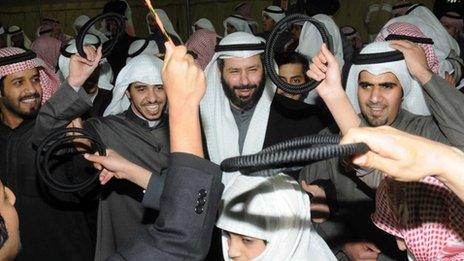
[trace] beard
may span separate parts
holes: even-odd
[[[264,91],[266,81],[265,82],[264,72],[263,75],[259,84],[260,85],[250,85],[232,86],[228,85],[221,74],[221,81],[224,92],[226,96],[232,104],[244,111],[247,111],[253,108],[259,101]],[[239,90],[244,89],[254,90],[249,98],[244,98],[236,95],[234,90]]]
[[[367,111],[363,111],[365,109],[361,109],[362,111],[362,114],[364,118],[371,127],[377,127],[387,125],[387,124],[389,120],[386,110],[384,115],[378,116],[377,117],[372,115],[370,115],[369,111],[371,107],[375,106],[379,106],[377,104],[369,103],[366,109],[365,110]]]
[[[9,110],[13,113],[21,118],[26,119],[35,119],[38,114],[41,107],[40,105],[41,101],[41,97],[39,93],[33,93],[35,94],[30,94],[19,98],[20,103],[23,100],[31,98],[38,98],[39,100],[39,105],[35,108],[29,111],[24,111],[22,110],[14,104],[11,100],[4,97],[2,100],[3,105]]]

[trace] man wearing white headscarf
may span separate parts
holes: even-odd
[[[152,14],[148,13],[146,16],[146,20],[149,34],[148,39],[154,40],[158,46],[160,53],[165,53],[164,42],[167,40],[156,22]],[[163,25],[166,32],[171,38],[175,45],[183,44],[182,39],[176,31],[172,23],[167,14],[164,10],[160,9],[155,9],[156,12]]]
[[[75,32],[76,35],[76,37],[79,31],[90,19],[87,15],[79,15],[75,20],[73,24],[73,28]],[[108,39],[108,37],[102,32],[95,28],[95,26],[93,26],[89,29],[88,33],[94,34],[100,38],[101,42],[106,42]]]
[[[225,190],[222,197],[223,203],[217,225],[222,231],[222,244],[224,260],[228,261],[235,260],[253,260],[257,261],[272,260],[286,261],[297,260],[315,260],[320,261],[337,260],[330,249],[324,241],[317,233],[311,223],[311,214],[308,207],[310,203],[309,196],[302,190],[297,182],[287,175],[279,174],[273,177],[257,177],[241,176],[234,182],[232,186]],[[255,241],[264,241],[264,249],[255,252],[254,256],[247,255],[241,246],[243,240],[237,241],[233,237],[239,237],[253,241],[247,248],[256,248]]]
[[[211,21],[206,18],[202,18],[200,19],[194,23],[192,27],[192,31],[194,32],[200,29],[205,29],[210,31],[216,33],[214,26]]]
[[[424,52],[418,45],[405,41],[377,42],[367,45],[353,61],[348,78],[345,95],[342,89],[337,62],[325,47],[315,60],[308,76],[318,80],[323,80],[313,72],[318,72],[325,58],[328,62],[327,77],[317,89],[332,112],[339,125],[346,118],[353,119],[351,127],[358,125],[376,126],[389,125],[401,130],[464,149],[464,121],[462,117],[464,97],[461,93],[429,69]],[[373,227],[369,228],[375,190],[385,176],[380,172],[349,168],[344,164],[340,164],[340,158],[314,163],[300,173],[300,178],[309,183],[319,179],[330,179],[335,186],[340,210],[334,213],[337,220],[344,219],[344,223],[326,223],[321,229],[330,235],[335,232],[334,238],[344,238],[342,244],[332,246],[335,251],[342,251],[351,258],[359,257],[362,253],[381,258],[387,255],[391,258],[398,258],[391,255],[396,248],[396,244],[387,239]],[[335,225],[350,226],[352,231],[336,235],[340,227],[330,227]],[[346,102],[346,98],[353,104],[342,110],[338,105]],[[348,128],[339,126],[345,134]],[[352,117],[360,112],[358,120]],[[365,213],[361,213],[359,209],[366,209]],[[347,216],[337,216],[345,212]]]
[[[322,37],[319,31],[312,23],[306,22],[304,25],[299,38],[299,44],[296,51],[302,54],[311,59],[320,51],[320,47],[322,44]],[[340,69],[343,68],[344,63],[343,46],[341,35],[340,31],[334,20],[330,16],[323,14],[319,14],[312,17],[322,23],[326,28],[332,40],[335,56],[340,67]],[[317,104],[319,96],[315,90],[309,92],[304,101],[309,104]]]
[[[147,55],[158,56],[160,53],[158,46],[154,40],[144,39],[140,39],[135,41],[130,45],[128,52],[128,56],[127,61],[128,63],[129,61],[137,56],[147,54]]]
[[[267,6],[262,12],[262,20],[263,32],[256,35],[261,37],[267,41],[270,35],[276,24],[286,16],[285,11],[281,8],[277,6]],[[292,42],[292,35],[290,31],[286,30],[281,34],[277,40],[276,45],[274,51],[277,53],[281,53],[287,51],[288,47]]]
[[[30,40],[24,32],[23,29],[18,26],[13,25],[8,28],[7,33],[7,46],[10,47],[16,47],[27,50],[31,48],[31,42]]]
[[[230,157],[255,153],[266,147],[281,141],[300,136],[316,133],[325,126],[324,120],[319,118],[320,114],[316,106],[303,107],[308,113],[298,116],[298,108],[302,108],[299,102],[282,96],[274,97],[276,90],[275,86],[266,76],[263,66],[262,57],[265,45],[260,38],[244,32],[236,32],[225,37],[216,48],[216,53],[205,70],[208,88],[201,104],[201,115],[209,156],[212,162],[218,164],[223,160]],[[223,183],[227,186],[239,173],[223,173]],[[298,123],[301,127],[295,128]]]
[[[111,68],[105,58],[102,58],[99,65],[89,77],[82,87],[88,93],[93,104],[92,109],[86,112],[82,117],[84,120],[91,117],[103,116],[105,110],[111,101],[113,85],[111,83],[113,75],[111,69]],[[64,81],[69,75],[69,62],[71,56],[77,53],[77,49],[75,40],[71,40],[68,44],[64,46],[58,59],[59,72],[60,76]],[[87,34],[84,39],[84,45],[94,45],[98,46],[101,42],[97,36],[91,34]]]
[[[97,230],[95,260],[104,260],[121,249],[131,239],[135,232],[147,224],[152,224],[155,220],[157,214],[152,211],[147,211],[141,204],[142,200],[151,201],[160,197],[163,188],[165,176],[160,174],[168,165],[169,145],[166,106],[167,100],[161,77],[162,61],[152,55],[139,55],[129,61],[119,74],[113,93],[113,99],[104,113],[105,117],[95,117],[84,121],[83,128],[95,136],[108,148],[112,149],[125,158],[147,170],[151,173],[139,178],[140,182],[134,184],[126,180],[113,180],[102,188],[98,209]],[[142,187],[148,187],[148,193],[144,194]]]
[[[451,37],[440,23],[435,17],[431,17],[429,13],[431,11],[421,6],[415,9],[418,12],[423,9],[424,13],[419,15],[411,13],[406,15],[396,17],[388,21],[379,33],[385,37],[387,36],[385,32],[388,31],[388,27],[392,24],[398,22],[408,23],[417,26],[422,33],[433,40],[433,48],[439,60],[439,70],[438,74],[444,78],[447,74],[452,75],[456,81],[459,81],[463,76],[464,69],[462,64],[464,64],[463,60],[460,58],[458,53],[454,50],[448,38],[452,38]],[[427,22],[428,20],[432,22]]]
[[[223,21],[224,33],[224,37],[232,33],[237,32],[245,32],[250,34],[254,34],[253,33],[250,23],[245,18],[240,15],[235,14],[230,16]]]

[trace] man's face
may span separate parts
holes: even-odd
[[[105,20],[106,22],[106,30],[110,32],[112,36],[115,36],[117,34],[118,30],[118,24],[116,20],[110,18]]]
[[[248,110],[252,108],[259,100],[264,90],[265,81],[264,78],[264,71],[260,55],[256,55],[248,58],[233,58],[223,59],[224,67],[221,73],[221,80],[224,92],[234,106],[239,109]]]
[[[234,26],[233,26],[229,24],[227,24],[227,28],[226,31],[227,29],[227,34],[231,34],[238,31],[237,30]]]
[[[442,23],[442,24],[447,31],[453,38],[458,39],[460,34],[460,32],[457,27],[450,25],[447,23]]]
[[[8,188],[3,185],[0,180],[0,214],[4,220],[6,228],[8,234],[8,238],[4,244],[0,249],[0,260],[14,260],[20,248],[19,222],[18,215],[14,206],[16,198],[12,191]]]
[[[376,76],[366,71],[362,71],[359,75],[358,84],[358,99],[362,114],[369,124],[371,126],[375,127],[385,125],[391,125],[398,115],[402,102],[403,90],[398,78],[392,73],[386,73]]]
[[[3,87],[1,100],[5,108],[15,115],[20,118],[32,118],[36,116],[40,108],[42,99],[42,88],[40,82],[40,77],[38,69],[34,68],[35,69],[29,69],[6,76],[3,81]]]
[[[94,94],[98,89],[98,83],[101,69],[101,65],[98,65],[96,68],[82,86],[87,93],[90,94]]]
[[[266,241],[256,238],[233,233],[226,231],[223,232],[226,233],[228,246],[228,255],[231,260],[238,261],[249,261],[254,259],[260,255],[265,251],[266,247]]]
[[[293,38],[295,40],[299,40],[301,32],[303,26],[302,25],[294,24],[293,24],[291,28],[292,39]]]
[[[155,20],[152,15],[149,15],[148,18],[148,24],[150,28],[151,32],[155,32],[160,31]]]
[[[303,65],[299,63],[294,63],[296,64],[290,63],[292,64],[284,64],[280,66],[279,67],[279,77],[284,81],[289,84],[294,85],[301,85],[307,82],[307,78],[305,77],[305,73],[303,67]],[[294,94],[288,93],[278,88],[277,93],[291,99],[298,100],[302,98],[302,94]]]
[[[151,121],[159,119],[163,115],[164,108],[167,102],[167,97],[163,85],[150,85],[139,82],[135,82],[131,84],[126,92],[126,96],[127,95],[131,101],[131,108],[135,114],[146,119],[147,120]]]
[[[23,46],[24,42],[24,37],[22,33],[19,33],[15,34],[11,36],[11,40],[13,44],[14,47],[19,47],[21,48]]]
[[[276,23],[275,22],[271,17],[264,13],[262,17],[263,32],[264,31],[270,31],[274,28]]]

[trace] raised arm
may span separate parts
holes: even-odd
[[[328,50],[327,46],[323,43],[321,50],[317,56],[313,57],[311,66],[307,73],[309,77],[317,81],[322,81],[316,89],[316,90],[321,98],[323,99],[334,118],[342,133],[345,134],[351,128],[359,126],[361,122],[347,96],[342,86],[340,69],[336,60],[332,53]]]
[[[434,124],[438,125],[436,133],[432,134],[438,138],[441,136],[447,139],[440,139],[464,151],[464,95],[453,86],[439,76],[433,73],[428,67],[425,56],[424,51],[417,45],[407,41],[392,41],[391,47],[396,49],[402,52],[411,75],[421,84],[427,105],[434,119]]]
[[[70,62],[70,74],[66,81],[62,83],[61,87],[58,90],[43,106],[40,110],[35,122],[35,143],[39,143],[50,131],[67,126],[70,122],[91,108],[92,104],[89,97],[85,91],[80,88],[98,65],[101,58],[101,46],[96,50],[89,46],[85,46],[85,51],[87,55],[87,59],[81,57],[77,54],[72,56]]]

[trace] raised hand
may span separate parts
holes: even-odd
[[[71,86],[76,87],[81,87],[88,78],[99,64],[102,56],[102,48],[101,46],[96,49],[92,46],[85,46],[84,49],[87,58],[82,58],[79,54],[75,54],[71,56],[69,68],[69,75],[67,81]]]
[[[409,71],[411,75],[423,85],[428,82],[432,78],[433,72],[429,69],[425,53],[423,49],[418,45],[408,41],[402,40],[397,40],[395,41],[391,41],[390,47],[391,47],[403,53]]]
[[[343,92],[341,80],[341,74],[338,63],[335,58],[333,54],[327,48],[326,44],[323,44],[320,51],[317,56],[313,57],[311,62],[310,68],[307,72],[307,76],[317,81],[322,81],[316,89],[317,93],[323,98],[332,95],[336,92]]]

